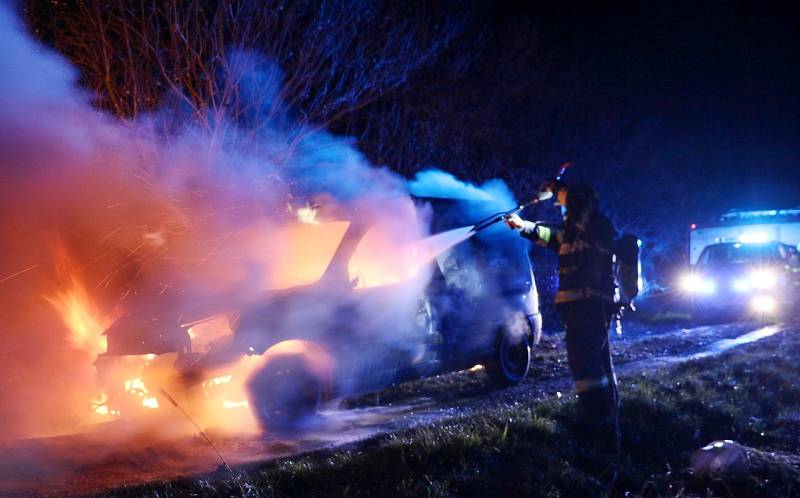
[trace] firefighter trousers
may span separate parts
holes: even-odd
[[[608,306],[598,297],[561,304],[562,317],[565,328],[568,360],[578,396],[581,428],[599,447],[606,451],[618,454],[620,447],[619,410],[619,401],[616,378],[613,367],[608,334],[611,314]]]

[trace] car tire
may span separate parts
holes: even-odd
[[[518,384],[526,377],[530,369],[531,353],[530,339],[531,335],[529,324],[525,331],[513,330],[507,326],[503,326],[499,332],[493,361],[487,365],[487,372],[492,382],[501,386],[506,386]]]
[[[253,413],[264,430],[287,430],[301,426],[317,413],[323,401],[324,383],[308,366],[304,357],[300,355],[280,355],[269,360],[248,382],[249,403]]]

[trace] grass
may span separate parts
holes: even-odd
[[[320,451],[293,458],[235,469],[238,479],[223,471],[203,477],[112,492],[112,496],[293,496],[316,497],[339,496],[537,496],[548,497],[637,496],[650,497],[683,496],[800,496],[800,478],[797,455],[800,447],[800,339],[787,335],[772,337],[729,354],[621,379],[622,421],[624,455],[616,460],[581,443],[576,435],[579,424],[574,397],[523,402],[515,406],[500,406],[476,416],[462,417],[375,438],[343,449]],[[732,439],[751,448],[752,470],[749,475],[695,479],[688,467],[691,452],[716,439]]]

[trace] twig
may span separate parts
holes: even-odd
[[[190,415],[181,407],[173,397],[162,388],[159,387],[159,390],[182,415],[198,430],[200,434],[212,448],[218,457],[222,464],[234,479],[236,482],[243,496],[246,495],[244,488],[237,474],[235,474],[222,455],[216,446]]]
[[[195,427],[216,453],[222,463],[228,470],[232,472],[231,469],[217,448],[206,434],[195,421],[176,401],[173,397],[162,388],[159,388],[160,392],[169,400],[171,404],[179,410],[190,422]]]

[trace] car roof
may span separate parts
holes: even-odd
[[[740,246],[750,246],[754,247],[763,246],[767,246],[788,245],[776,241],[764,242],[737,242],[730,241],[726,242],[721,242],[707,245],[706,248],[710,247],[731,246],[739,247]]]

